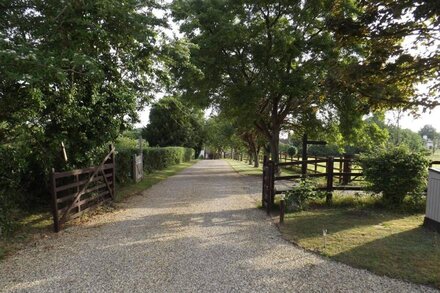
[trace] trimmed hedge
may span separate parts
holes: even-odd
[[[190,161],[194,159],[195,153],[194,149],[181,147],[148,147],[143,149],[143,156],[144,172],[150,173],[156,170],[161,170],[174,165]],[[116,180],[120,183],[124,183],[131,180],[132,170],[132,159],[133,155],[138,154],[139,150],[138,148],[123,147],[121,148],[116,147],[117,152],[116,159]]]

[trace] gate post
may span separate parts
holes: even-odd
[[[112,166],[112,190],[113,200],[115,200],[116,199],[115,186],[116,165],[115,158],[115,152],[113,144],[110,144],[109,147],[110,151],[112,152],[110,157]]]
[[[347,154],[344,154],[343,160],[344,158],[343,171],[344,175],[343,176],[342,184],[345,185],[349,184],[351,180],[351,175],[350,175],[346,173],[351,173],[351,164],[352,156]]]
[[[264,209],[265,205],[265,200],[266,186],[267,184],[266,180],[267,176],[267,163],[268,159],[267,155],[264,155],[263,160],[263,168],[262,185],[262,206]]]
[[[332,201],[333,186],[334,168],[334,157],[328,157],[326,168],[327,181],[326,192],[327,190],[326,202],[329,203]]]
[[[56,169],[52,168],[50,178],[51,176],[51,186],[52,204],[52,208],[54,224],[54,232],[59,232],[60,228],[59,220],[58,207],[57,196],[56,191],[56,187],[55,170]]]
[[[303,179],[306,177],[307,173],[307,141],[308,139],[307,134],[305,134],[303,135],[302,148],[302,177]]]
[[[267,214],[269,215],[272,208],[272,206],[274,199],[274,180],[275,166],[273,161],[268,161],[268,182],[268,187],[267,206]]]

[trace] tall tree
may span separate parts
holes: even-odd
[[[149,123],[143,131],[143,136],[148,142],[150,146],[158,146],[162,147],[169,146],[180,146],[192,148],[196,149],[196,156],[200,153],[205,138],[204,129],[204,122],[203,113],[197,110],[193,110],[183,104],[178,98],[172,97],[166,97],[161,99],[153,105],[150,111]]]
[[[197,44],[197,49],[192,51],[192,61],[203,73],[201,80],[189,74],[183,84],[187,95],[204,99],[225,109],[232,108],[239,109],[240,114],[253,118],[255,125],[270,143],[273,160],[278,161],[278,151],[279,135],[283,125],[287,120],[298,121],[309,113],[313,104],[318,104],[322,101],[317,93],[325,68],[324,64],[332,53],[330,49],[332,42],[330,34],[323,28],[330,8],[327,1],[236,1],[230,0],[220,1],[176,0],[173,5],[174,17],[183,23],[181,29],[192,43]]]

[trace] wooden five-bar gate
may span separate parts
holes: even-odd
[[[67,220],[75,218],[79,216],[83,213],[95,207],[99,204],[115,198],[115,149],[111,144],[110,151],[98,166],[62,172],[57,172],[52,168],[51,181],[51,188],[53,209],[54,231],[57,232],[60,230]]]

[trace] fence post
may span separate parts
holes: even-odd
[[[314,166],[314,172],[317,173],[317,169],[318,165],[317,161],[318,157],[315,156],[314,159],[315,159]]]
[[[52,168],[51,173],[51,188],[52,200],[52,204],[54,224],[54,232],[59,232],[60,228],[59,222],[58,207],[56,191],[56,180],[54,174],[55,174],[55,170],[56,169]]]
[[[326,190],[327,191],[326,202],[329,203],[332,201],[333,186],[334,168],[334,157],[328,157],[327,163],[326,166],[327,183]]]
[[[302,146],[302,177],[305,178],[307,174],[307,139],[307,134],[305,134],[303,135]]]
[[[285,199],[283,198],[281,198],[280,203],[280,224],[284,223],[285,207]]]
[[[112,143],[111,145],[110,143],[109,148],[111,152],[112,150],[111,158],[110,156],[113,167],[112,170],[112,190],[113,200],[117,199],[116,198],[115,187],[116,183],[115,178],[116,168],[115,155],[115,151],[113,151],[114,148]]]
[[[345,154],[343,158],[344,158],[343,171],[344,175],[343,176],[342,184],[345,185],[349,184],[351,180],[351,175],[348,173],[351,173],[351,166],[352,156],[347,154]]]
[[[263,209],[265,206],[265,198],[266,184],[267,184],[266,180],[267,176],[267,172],[266,168],[268,159],[267,155],[264,155],[263,160],[263,169],[262,186],[262,205]]]
[[[274,168],[275,166],[273,161],[268,161],[268,181],[269,189],[267,201],[267,214],[269,215],[272,208],[272,206],[274,198],[274,176],[275,170]]]

